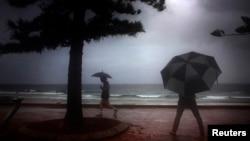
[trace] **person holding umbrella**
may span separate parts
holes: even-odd
[[[164,87],[165,88],[174,92],[179,96],[178,104],[175,119],[173,125],[172,130],[169,134],[175,135],[179,124],[180,119],[185,108],[190,108],[192,111],[197,121],[199,128],[201,136],[204,136],[204,129],[202,120],[200,115],[198,109],[195,97],[195,93],[196,94],[200,92],[210,90],[216,80],[221,73],[221,71],[214,57],[204,54],[192,51],[182,54],[173,57],[162,70],[161,73],[163,81]]]
[[[104,75],[107,73],[103,73],[103,72],[97,75],[100,77],[100,81],[103,83],[100,87],[101,91],[102,90],[101,94],[100,109],[99,114],[96,116],[102,116],[103,114],[102,112],[104,107],[111,109],[113,109],[114,113],[114,117],[118,117],[117,116],[118,109],[111,105],[109,101],[110,93],[110,85],[107,79],[107,77],[112,78],[108,75]],[[96,76],[95,74],[92,76]]]

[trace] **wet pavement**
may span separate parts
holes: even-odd
[[[228,124],[250,124],[250,106],[203,106],[199,107],[200,112],[203,122],[205,128],[206,136],[202,138],[199,137],[199,133],[198,126],[192,112],[188,109],[185,110],[182,116],[176,136],[173,136],[169,134],[171,130],[174,119],[176,112],[176,106],[146,106],[121,105],[117,106],[119,110],[117,119],[131,124],[128,130],[121,134],[108,138],[102,140],[105,141],[196,141],[198,140],[207,141],[207,125]],[[0,134],[8,134],[13,131],[22,126],[31,122],[53,119],[64,118],[65,110],[64,106],[50,105],[43,105],[22,105],[10,122],[8,127]],[[98,110],[98,105],[93,105],[91,106],[83,106],[83,113],[84,117],[96,117]],[[11,106],[6,106],[0,105],[0,120],[10,111]],[[103,112],[105,118],[113,118],[113,111],[106,108]],[[26,138],[18,138],[18,141],[29,140]]]

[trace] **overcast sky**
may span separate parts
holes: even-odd
[[[142,13],[134,18],[142,21],[146,32],[140,33],[135,37],[119,36],[111,38],[106,38],[98,42],[93,42],[84,46],[82,79],[84,84],[89,83],[100,83],[100,80],[90,76],[94,73],[102,70],[111,75],[110,83],[162,83],[160,72],[163,68],[173,56],[191,51],[195,51],[214,56],[223,73],[219,76],[219,83],[250,83],[250,66],[249,62],[250,58],[250,36],[231,36],[220,38],[211,36],[210,33],[215,29],[223,29],[228,33],[234,33],[234,29],[243,24],[239,16],[250,16],[250,0],[166,0],[167,10],[159,12],[145,5],[141,5]],[[69,52],[68,48],[63,48],[53,51],[46,51],[41,54],[14,54],[4,55],[0,57],[0,84],[19,83],[34,83],[38,84],[43,83],[67,83]],[[4,25],[5,17],[16,15],[28,16],[28,12],[21,12],[13,8],[7,12],[8,8],[3,4],[0,4],[0,41],[5,40],[7,33]]]

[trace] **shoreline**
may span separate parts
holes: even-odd
[[[176,108],[177,106],[177,99],[173,100],[159,99],[143,99],[137,100],[139,99],[130,100],[132,99],[127,99],[126,101],[122,100],[118,100],[110,99],[110,104],[116,107],[125,107],[129,108],[142,107],[159,107],[172,108]],[[20,104],[23,106],[30,106],[35,107],[39,106],[44,107],[66,108],[67,102],[65,101],[56,100],[48,99],[24,99],[22,103]],[[201,101],[197,100],[197,104],[199,108],[214,107],[212,108],[221,107],[219,108],[226,107],[235,107],[242,108],[247,107],[245,108],[250,108],[250,102],[239,102],[231,103],[233,102],[211,101]],[[94,107],[99,108],[99,105],[100,99],[83,99],[82,102],[82,107]],[[0,101],[0,105],[12,105],[12,103],[11,102],[7,103],[1,103]]]
[[[112,98],[111,96],[110,100],[110,104],[116,106],[121,106],[134,107],[132,106],[141,107],[145,106],[160,107],[173,107],[177,106],[178,99],[156,98]],[[48,105],[65,106],[67,103],[67,98],[53,97],[32,97],[14,96],[14,95],[6,97],[1,97],[1,94],[0,97],[0,105],[11,104],[13,104],[12,98],[23,98],[22,104],[25,105]],[[220,106],[224,106],[228,107],[233,106],[245,106],[250,107],[250,98],[241,98],[239,99],[197,99],[197,105],[201,107],[214,106],[212,107]],[[82,101],[82,105],[89,106],[98,106],[100,101],[100,98],[83,98]]]

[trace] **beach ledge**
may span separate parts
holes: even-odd
[[[18,129],[18,134],[24,136],[31,138],[37,139],[41,139],[57,141],[67,141],[71,140],[76,141],[86,141],[93,140],[102,139],[110,137],[121,134],[129,128],[131,124],[121,121],[113,119],[105,118],[92,117],[90,118],[84,118],[85,120],[85,124],[84,124],[82,129],[63,129],[60,125],[61,122],[62,124],[63,119],[58,119],[43,121],[32,123],[29,124]]]

